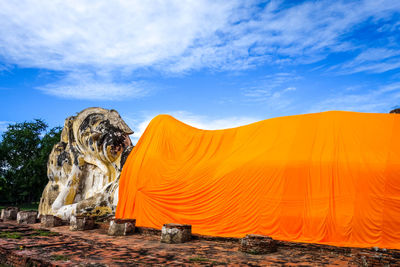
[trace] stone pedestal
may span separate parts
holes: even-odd
[[[116,219],[114,218],[110,220],[110,222],[108,231],[108,235],[115,236],[125,236],[134,233],[135,229],[136,220],[134,219]]]
[[[239,250],[250,254],[265,254],[275,252],[277,251],[276,241],[270,237],[267,236],[250,234],[245,237],[241,239],[240,244]]]
[[[44,227],[48,228],[53,227],[61,226],[62,224],[62,219],[58,217],[51,215],[41,215],[41,226]]]
[[[18,211],[19,213],[19,208],[17,207],[8,207],[6,208],[1,210],[1,218],[3,221],[12,220],[16,220],[17,216]]]
[[[94,229],[95,225],[95,221],[93,217],[86,216],[80,215],[76,215],[78,216],[72,216],[70,222],[70,230],[73,231],[79,231],[90,230]]]
[[[35,224],[37,220],[38,212],[36,211],[21,211],[17,213],[17,223],[22,224]]]
[[[181,243],[192,240],[191,239],[191,225],[183,224],[176,224],[173,223],[169,224],[164,224],[162,228],[161,235],[161,242],[166,243]]]

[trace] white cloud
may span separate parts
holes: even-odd
[[[261,120],[254,117],[239,116],[225,117],[213,117],[198,115],[185,111],[170,111],[162,114],[168,114],[185,123],[196,128],[200,129],[211,130],[224,129],[236,127],[245,125]],[[137,142],[145,130],[152,119],[159,114],[155,113],[151,113],[153,114],[144,116],[141,120],[133,119],[129,117],[123,116],[124,119],[128,124],[135,132],[131,137],[133,144]]]
[[[132,73],[138,70],[155,70],[162,73],[178,73],[205,68],[218,70],[250,68],[260,64],[309,63],[319,61],[331,53],[341,51],[353,51],[361,48],[349,38],[356,27],[364,22],[375,23],[389,18],[395,13],[400,13],[400,1],[393,0],[335,1],[307,1],[287,7],[289,3],[273,0],[261,7],[260,2],[240,0],[228,1],[199,0],[141,1],[112,1],[100,0],[96,1],[82,0],[64,1],[58,0],[50,1],[28,0],[14,1],[0,0],[0,58],[7,64],[67,72],[91,69],[93,73],[107,71],[111,73],[120,72]],[[108,85],[110,94],[119,95],[127,91],[133,92],[131,85],[113,85],[106,83],[103,87]],[[373,67],[373,72],[382,67],[387,70],[400,67],[396,63],[390,61],[384,66]],[[80,91],[88,91],[82,94],[85,98],[94,96],[92,86],[83,86]],[[64,96],[76,97],[76,89],[66,88],[60,80],[62,90],[68,92]],[[379,31],[394,32],[393,27],[380,27]],[[44,87],[49,92],[56,90],[53,84]],[[379,43],[387,50],[388,40]],[[391,49],[398,51],[398,46]]]
[[[114,67],[127,67],[131,68],[146,67],[156,64],[161,64],[165,61],[173,61],[182,56],[190,46],[202,41],[212,39],[214,32],[227,26],[229,16],[233,8],[237,7],[236,0],[228,4],[212,1],[162,1],[156,2],[134,1],[33,1],[27,0],[18,2],[0,1],[0,50],[3,57],[12,63],[27,67],[36,67],[57,70],[64,70],[73,69],[77,66]]]
[[[400,104],[400,82],[389,84],[379,87],[378,89],[374,90],[367,91],[363,93],[346,93],[332,96],[311,107],[312,108],[306,112],[317,112],[333,110],[358,111],[359,112],[382,112],[386,113],[390,111],[388,108],[393,107]]]
[[[114,67],[127,67],[133,69],[144,67],[158,67],[166,71],[181,71],[194,68],[208,67],[213,68],[247,67],[259,61],[269,60],[275,56],[296,56],[308,61],[318,57],[330,50],[353,49],[340,39],[343,34],[351,32],[354,26],[368,19],[382,19],[400,10],[400,3],[394,0],[376,1],[328,1],[306,2],[284,9],[277,0],[269,2],[264,9],[257,8],[258,1],[213,1],[209,0],[148,2],[144,1],[31,1],[10,1],[2,0],[0,4],[0,53],[9,62],[27,67],[36,67],[57,70],[70,70],[77,66]]]

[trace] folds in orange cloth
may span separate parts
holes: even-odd
[[[246,234],[263,234],[282,240],[323,243],[332,245],[365,247],[372,246],[400,249],[400,115],[333,111],[320,113],[274,118],[236,128],[221,130],[200,130],[185,124],[167,115],[159,115],[152,120],[124,165],[120,179],[119,198],[116,214],[116,218],[136,218],[138,226],[161,228],[164,223],[176,223],[191,224],[194,233],[217,236],[242,237]]]

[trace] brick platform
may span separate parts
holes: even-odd
[[[31,264],[35,266],[141,266],[145,265],[178,266],[200,265],[205,266],[229,265],[244,266],[321,266],[325,265],[338,266],[358,266],[365,262],[370,266],[383,266],[388,263],[392,266],[399,266],[400,258],[400,250],[365,249],[336,247],[319,245],[277,241],[277,252],[264,255],[251,255],[238,251],[239,245],[239,239],[233,238],[229,239],[208,237],[193,235],[192,241],[180,244],[172,244],[160,243],[160,231],[138,227],[139,234],[117,237],[107,235],[106,227],[80,232],[71,232],[68,226],[50,228],[50,232],[40,231],[40,224],[24,225],[19,225],[15,222],[0,222],[0,265],[5,263],[20,266]],[[10,236],[6,237],[7,233],[19,234],[20,239],[15,239]],[[51,232],[56,232],[56,236]]]

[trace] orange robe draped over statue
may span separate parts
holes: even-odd
[[[116,214],[116,218],[136,218],[138,226],[161,228],[164,223],[178,223],[191,224],[193,233],[217,236],[242,237],[246,234],[260,234],[283,240],[320,243],[342,246],[379,247],[400,249],[400,115],[332,111],[320,113],[274,118],[236,128],[220,130],[200,130],[185,124],[167,115],[159,115],[152,120],[124,165],[120,179],[119,198]]]

